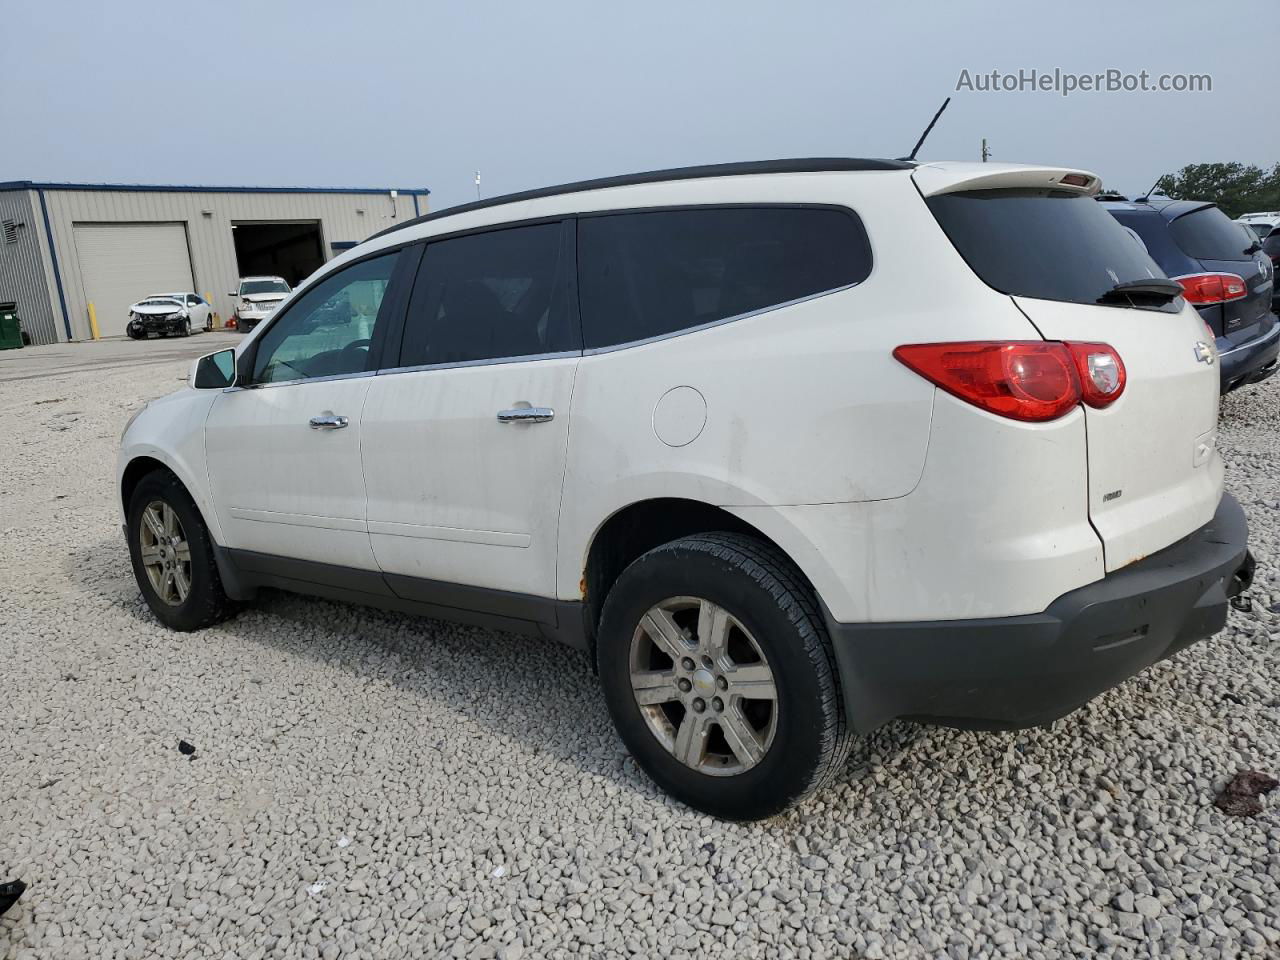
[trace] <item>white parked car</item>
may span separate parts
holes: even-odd
[[[271,316],[291,291],[291,287],[283,278],[276,276],[254,276],[241,278],[237,290],[229,295],[238,299],[234,316],[237,330],[248,332],[263,320]]]
[[[211,307],[203,298],[192,292],[178,292],[152,295],[130,306],[130,319],[125,331],[132,339],[142,339],[154,333],[160,336],[189,336],[193,329],[209,329],[211,325]]]
[[[692,806],[728,818],[760,818],[780,811],[841,771],[852,738],[899,716],[986,728],[1044,724],[1224,625],[1228,601],[1247,588],[1252,568],[1243,511],[1225,491],[1215,443],[1219,384],[1212,339],[1193,307],[1092,196],[1099,179],[1084,171],[1009,165],[815,159],[690,168],[540,190],[424,216],[376,236],[331,263],[239,347],[197,361],[189,388],[151,404],[125,428],[118,470],[124,526],[139,587],[158,619],[179,631],[219,622],[263,585],[559,639],[590,652],[621,739],[655,782]]]
[[[1247,213],[1240,216],[1237,221],[1250,229],[1256,236],[1257,240],[1265,239],[1276,227],[1280,226],[1280,211],[1271,211],[1267,212],[1259,212]]]

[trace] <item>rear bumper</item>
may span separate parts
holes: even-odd
[[[1247,523],[1240,505],[1225,493],[1212,521],[1178,543],[1055,600],[1043,613],[1015,617],[909,623],[829,624],[850,721],[859,732],[869,731],[894,718],[903,717],[977,728],[1014,728],[1042,725],[1066,715],[1104,691],[1151,665],[1222,629],[1226,622],[1228,599],[1248,588],[1253,564],[1247,550]]]
[[[1280,324],[1273,316],[1268,330],[1253,340],[1231,347],[1220,353],[1221,388],[1223,394],[1246,385],[1260,382],[1272,376],[1280,367],[1277,360],[1280,355]]]

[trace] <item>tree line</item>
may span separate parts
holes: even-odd
[[[1261,211],[1280,211],[1280,162],[1267,169],[1257,166],[1233,162],[1191,164],[1160,178],[1152,192],[1174,198],[1215,202],[1232,219],[1248,212]]]

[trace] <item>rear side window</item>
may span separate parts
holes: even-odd
[[[1119,210],[1112,214],[1122,225],[1133,230],[1143,242],[1147,251],[1165,273],[1171,277],[1197,271],[1198,267],[1188,261],[1186,256],[1174,241],[1168,221],[1154,211],[1140,211]]]
[[[1124,228],[1093,198],[1064,191],[1019,189],[959,192],[928,198],[927,205],[954,245],[977,275],[990,286],[1006,294],[1067,302],[1094,303],[1118,283],[1166,276],[1160,268]]]
[[[578,223],[579,284],[584,344],[588,349],[638,341],[769,308],[865,280],[871,269],[870,246],[860,221],[850,212],[828,208],[718,208],[614,214],[581,218]]]
[[[402,367],[520,357],[579,349],[567,288],[568,259],[562,248],[564,226],[557,222],[469,235],[429,243],[420,266],[409,309],[400,361]]]
[[[1172,221],[1171,230],[1181,249],[1190,256],[1203,260],[1234,261],[1246,261],[1252,258],[1244,252],[1249,247],[1249,240],[1241,230],[1239,224],[1231,220],[1217,207],[1208,207],[1180,216]]]

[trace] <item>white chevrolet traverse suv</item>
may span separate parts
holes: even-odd
[[[238,347],[197,361],[188,388],[150,404],[126,426],[118,468],[124,526],[139,587],[158,619],[177,630],[196,630],[226,617],[265,586],[555,638],[590,652],[621,739],[655,782],[690,805],[730,819],[772,816],[838,772],[854,737],[899,716],[989,729],[1044,724],[1224,625],[1228,601],[1247,588],[1252,570],[1243,511],[1225,491],[1215,443],[1219,381],[1212,335],[1175,285],[1097,202],[1098,177],[1064,168],[837,159],[748,163],[665,171],[538,190],[427,215],[377,235],[320,269]]]

